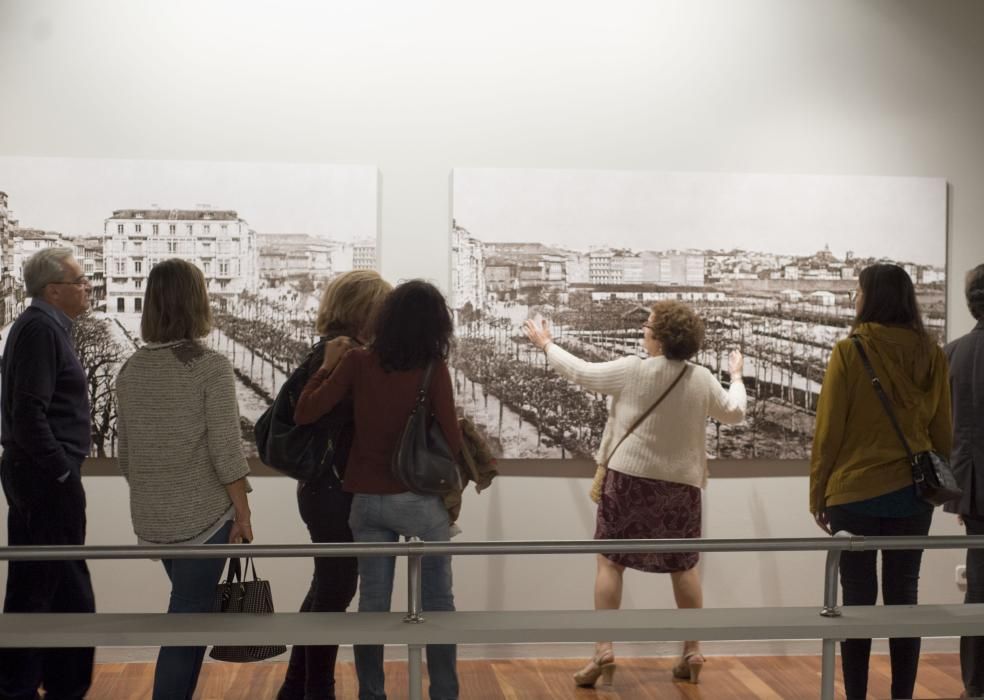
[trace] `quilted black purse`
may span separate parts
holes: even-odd
[[[313,424],[300,426],[294,424],[293,415],[297,402],[312,373],[311,365],[317,363],[323,352],[324,344],[324,340],[314,346],[306,359],[291,374],[281,388],[274,402],[255,423],[254,432],[258,454],[263,463],[290,477],[303,481],[317,480],[332,470],[340,480],[345,466],[353,435],[353,425],[350,402],[343,402]]]
[[[453,491],[460,491],[463,487],[461,473],[441,428],[428,409],[427,395],[436,362],[432,361],[424,371],[416,401],[402,433],[391,461],[391,474],[411,492],[424,495],[445,495]]]
[[[239,558],[231,558],[229,562],[227,580],[217,586],[215,605],[215,612],[229,613],[272,614],[274,610],[271,587],[268,581],[259,579],[256,574],[255,565],[251,559],[247,559],[246,569],[252,568],[252,581],[244,580],[243,571]],[[283,645],[270,645],[266,646],[214,646],[209,655],[214,659],[222,661],[241,663],[266,660],[286,652],[287,647]]]
[[[852,334],[851,339],[856,347],[876,392],[905,450],[912,468],[913,480],[918,497],[934,506],[938,506],[961,497],[962,491],[947,460],[941,455],[933,451],[913,452],[898,422],[890,401],[883,388],[858,337]]]

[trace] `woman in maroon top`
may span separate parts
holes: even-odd
[[[437,362],[428,392],[429,404],[454,454],[461,449],[461,436],[454,407],[450,375],[446,363],[452,332],[452,320],[444,297],[433,285],[416,279],[398,286],[385,300],[376,322],[375,339],[369,348],[356,348],[344,337],[327,344],[322,368],[312,377],[298,401],[294,417],[297,424],[311,424],[348,396],[352,397],[355,431],[343,488],[354,494],[349,522],[355,542],[397,542],[400,536],[428,541],[449,541],[449,517],[440,496],[414,494],[390,474],[390,463],[402,431],[413,407],[424,371],[431,362]],[[359,612],[390,610],[395,558],[391,556],[359,557],[360,594]],[[450,556],[424,557],[422,564],[422,601],[424,610],[454,610]],[[426,650],[431,700],[457,700],[458,694],[455,645],[428,645]],[[358,645],[354,647],[360,700],[385,700],[382,645]]]

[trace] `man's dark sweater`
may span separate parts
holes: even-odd
[[[80,465],[88,454],[90,446],[90,411],[84,370],[76,354],[71,335],[72,321],[52,305],[36,300],[17,319],[10,330],[0,368],[0,440],[6,456],[31,463],[39,478],[62,479],[68,472],[78,478]]]

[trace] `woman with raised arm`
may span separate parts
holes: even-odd
[[[598,465],[607,466],[601,488],[595,539],[636,539],[699,538],[701,534],[701,491],[707,484],[705,433],[708,416],[730,425],[743,421],[747,399],[742,379],[743,359],[737,349],[730,354],[731,387],[726,391],[708,369],[688,362],[698,351],[704,338],[704,323],[688,305],[673,301],[655,303],[643,328],[644,358],[634,355],[607,362],[592,363],[581,360],[554,343],[546,323],[526,322],[525,331],[532,342],[545,352],[549,365],[563,376],[586,389],[611,396],[610,412],[597,456]],[[594,596],[596,609],[619,609],[625,568],[670,575],[678,608],[702,608],[702,594],[697,553],[671,553],[667,554],[598,554]],[[612,641],[597,641],[593,659],[573,677],[578,686],[592,687],[601,679],[610,684],[616,667]],[[684,642],[681,657],[672,669],[674,678],[696,683],[705,661],[697,640]]]
[[[904,447],[874,387],[856,341],[865,352],[913,452],[934,450],[948,457],[952,441],[950,396],[946,355],[924,329],[912,281],[903,268],[890,264],[875,264],[861,271],[855,302],[856,315],[851,337],[838,342],[831,353],[819,397],[811,461],[809,507],[819,527],[828,533],[841,531],[870,536],[923,536],[929,533],[934,507],[919,499],[914,488],[912,467]],[[922,550],[884,550],[882,555],[882,594],[885,605],[916,604]],[[840,568],[844,605],[875,605],[878,596],[877,551],[842,552]],[[892,673],[891,698],[912,698],[919,658],[920,638],[902,638],[889,641]],[[841,658],[847,699],[866,698],[871,639],[846,639],[842,644]]]

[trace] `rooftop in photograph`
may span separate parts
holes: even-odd
[[[239,220],[239,214],[234,210],[190,209],[123,209],[121,210],[114,210],[111,219],[137,219],[160,220],[202,220],[235,221]]]

